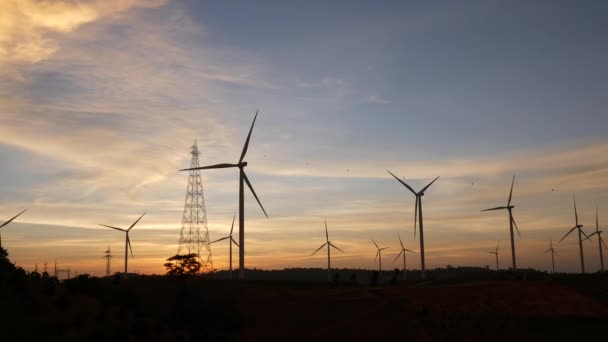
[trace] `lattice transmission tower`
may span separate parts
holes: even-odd
[[[190,170],[183,213],[178,250],[178,254],[185,254],[196,253],[201,264],[200,273],[213,272],[213,263],[209,237],[205,204],[203,190],[203,186],[199,170]],[[192,159],[190,168],[194,168],[199,167],[199,152],[196,140],[191,148]]]

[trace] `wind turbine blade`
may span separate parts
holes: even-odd
[[[587,237],[583,240],[585,240],[589,239],[595,235],[597,235],[598,232],[595,232],[593,233],[585,236]]]
[[[590,240],[590,236],[588,236],[582,229],[580,230],[582,234],[583,235],[587,238],[584,240],[588,240],[586,239]]]
[[[224,237],[211,242],[210,242],[211,244],[221,241],[232,238],[229,236],[225,237]]]
[[[574,205],[575,215],[576,225],[578,225],[578,215],[577,211],[576,200],[575,195],[573,195],[574,201]]]
[[[385,170],[390,174],[403,185],[407,188],[415,195],[417,195],[417,193],[407,184],[396,176],[391,172],[389,170]]]
[[[237,241],[233,240],[235,239],[231,237],[230,238],[232,242],[233,243],[238,247],[240,248],[239,243],[238,245]]]
[[[327,223],[325,219],[325,225],[326,237],[326,241],[329,241],[328,234],[328,232]]]
[[[375,245],[377,249],[380,249],[378,245],[377,245],[373,239],[372,240],[373,244]]]
[[[399,240],[402,250],[405,249],[399,234],[398,232],[398,236]]]
[[[238,164],[222,163],[221,164],[217,164],[213,165],[199,167],[193,168],[180,169],[179,171],[184,171],[201,170],[214,169],[218,169],[229,168],[238,167]]]
[[[116,227],[107,225],[100,224],[98,225],[103,226],[109,228],[110,228],[124,232],[126,232],[126,230],[121,228]]]
[[[487,211],[491,211],[498,210],[507,209],[507,207],[505,206],[498,206],[500,207],[489,208],[491,209],[480,210],[483,212]]]
[[[543,253],[545,254],[551,251],[551,247],[550,249],[548,249]]]
[[[243,148],[242,153],[240,157],[239,162],[240,163],[243,161],[247,152],[251,136],[253,128],[257,118],[258,112],[257,110],[256,113],[248,134],[246,141]]]
[[[331,247],[332,247],[342,252],[343,253],[345,252],[339,248],[331,243],[329,243]]]
[[[311,254],[311,256],[312,256],[317,253],[317,252],[323,248],[327,245],[327,242],[325,243],[319,247],[316,251]]]
[[[129,231],[141,220],[141,217],[142,219],[145,214],[146,216],[146,212],[144,212],[131,226],[126,230]]]
[[[233,233],[234,225],[235,221],[236,213],[234,213],[233,218],[233,219],[230,232],[230,237],[232,237]]]
[[[391,247],[383,247],[385,248],[381,248],[380,250],[384,250],[389,248]]]
[[[134,257],[133,254],[132,248],[130,240],[128,233],[127,234],[127,241],[128,245],[131,255],[132,259]]]
[[[24,210],[7,221],[1,225],[0,224],[0,228],[1,228],[9,224],[10,223],[26,211],[29,209],[26,209]]]
[[[412,250],[406,249],[404,248],[405,251],[415,253],[417,252]]]
[[[498,241],[496,249],[496,253],[498,253],[499,249],[499,247],[500,241]]]
[[[608,246],[604,240],[601,236],[601,234],[599,237],[603,245],[608,249]]]
[[[379,248],[377,252],[374,260],[377,260],[379,253],[380,255],[380,251]]]
[[[405,253],[404,252],[403,248],[397,255],[394,260],[394,262],[401,256],[401,254]]]
[[[559,242],[561,242],[570,234],[578,227],[576,226],[575,226],[562,237]]]
[[[245,172],[243,170],[243,176],[246,183],[249,188],[254,196],[260,207],[264,213],[267,218],[268,218],[268,215],[265,210],[258,197],[249,180]]]
[[[513,217],[511,217],[512,222],[516,229],[516,231],[519,237],[521,237],[521,235],[517,225]]]
[[[513,177],[513,178],[510,192],[507,206],[510,206],[511,204],[513,190],[515,178],[515,174]]]
[[[415,226],[414,235],[414,239],[416,239],[417,223],[417,218],[419,203],[419,198],[416,194],[415,207]]]
[[[424,193],[434,182],[440,178],[440,176],[437,177],[421,190],[419,193]]]

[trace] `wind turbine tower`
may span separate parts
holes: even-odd
[[[377,249],[377,254],[376,252],[375,260],[378,259],[379,261],[379,272],[381,275],[382,269],[382,259],[381,254],[382,250],[388,249],[390,247],[379,247],[375,241],[373,239],[372,241],[373,243]]]
[[[494,254],[495,255],[496,263],[496,269],[498,272],[499,268],[499,260],[498,256],[499,250],[499,241],[495,250],[496,251],[491,251],[487,252],[490,254]]]
[[[591,238],[592,236],[597,235],[598,237],[599,250],[599,254],[601,270],[603,273],[605,270],[604,265],[603,250],[603,246],[607,248],[608,248],[602,236],[603,231],[599,229],[598,209],[596,207],[596,230],[585,239],[586,240]]]
[[[267,218],[269,218],[257,195],[253,188],[251,183],[245,172],[245,167],[249,164],[244,160],[247,153],[252,132],[257,118],[258,112],[256,112],[240,156],[238,163],[223,163],[206,166],[198,166],[180,170],[181,171],[190,171],[215,169],[238,168],[239,170],[239,254],[239,277],[242,281],[245,277],[245,211],[244,191],[245,184],[249,188],[254,197]]]
[[[233,237],[233,233],[235,218],[236,213],[233,217],[230,233],[228,236],[221,238],[210,243],[214,243],[225,240],[229,239],[229,279],[232,279],[233,270],[232,265],[233,256],[232,250],[232,246],[233,244],[239,247],[239,245]]]
[[[512,203],[513,185],[514,187],[515,175],[513,178],[509,196],[508,201],[506,206],[501,206],[483,210],[482,211],[508,210],[510,229],[511,252],[512,256],[512,267],[515,272],[517,269],[515,247],[514,232],[513,228],[515,227],[516,233],[517,231],[518,236],[521,236],[518,228],[513,216],[512,210],[516,207],[510,203]]]
[[[184,207],[179,241],[178,254],[188,254],[195,253],[201,265],[200,272],[207,273],[213,271],[213,262],[209,236],[206,210],[203,190],[203,186],[200,172],[197,168],[200,166],[199,161],[199,152],[196,140],[191,148],[191,166],[189,170],[189,176]]]
[[[581,268],[582,273],[585,273],[585,269],[584,258],[582,238],[583,234],[586,238],[590,238],[589,237],[582,229],[584,225],[580,224],[579,223],[576,202],[575,196],[574,198],[575,223],[575,226],[566,233],[559,242],[561,243],[563,240],[575,230],[578,230],[579,250],[580,254]]]
[[[555,264],[554,255],[558,254],[557,253],[554,248],[552,244],[552,240],[550,237],[550,245],[549,249],[548,249],[544,252],[545,254],[549,252],[551,253],[552,267],[552,273],[555,273]]]
[[[345,252],[339,248],[332,243],[329,239],[328,234],[327,222],[325,220],[326,241],[327,242],[323,244],[314,252],[313,252],[311,256],[313,256],[319,251],[326,246],[327,246],[327,263],[328,277],[328,281],[330,284],[332,280],[331,277],[331,247],[343,253]]]
[[[403,263],[402,276],[402,280],[406,281],[406,270],[407,272],[406,265],[406,252],[414,252],[414,251],[407,249],[404,246],[401,239],[400,240],[400,236],[398,233],[398,237],[400,244],[401,248],[399,254],[398,253],[394,261],[395,262],[402,254],[403,258]]]
[[[426,270],[425,263],[424,236],[423,216],[422,203],[422,199],[425,194],[425,191],[440,177],[437,177],[428,184],[421,190],[417,192],[411,187],[406,183],[391,172],[387,170],[388,173],[392,175],[395,179],[408,189],[415,197],[415,222],[414,239],[416,236],[416,225],[418,224],[420,228],[420,246],[421,268],[421,278],[425,279]]]

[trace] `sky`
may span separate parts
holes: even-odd
[[[74,272],[102,274],[106,268],[103,253],[109,246],[114,252],[112,271],[121,271],[125,235],[98,225],[128,226],[146,210],[147,214],[131,233],[134,258],[128,262],[131,271],[164,274],[163,262],[177,251],[188,174],[177,170],[190,165],[189,148],[197,138],[203,165],[237,161],[256,109],[260,113],[250,142],[247,173],[271,219],[266,219],[249,192],[246,196],[246,266],[270,269],[293,267],[325,267],[325,255],[310,256],[324,241],[324,219],[334,244],[346,252],[332,254],[333,267],[375,268],[373,239],[388,248],[384,268],[401,267],[392,261],[398,250],[398,232],[407,248],[419,251],[419,240],[414,238],[414,196],[385,171],[389,169],[417,189],[441,175],[424,197],[426,268],[494,265],[494,255],[488,254],[500,240],[500,267],[510,266],[508,213],[480,210],[506,204],[512,176],[517,175],[513,196],[514,214],[522,236],[515,239],[519,266],[549,270],[548,239],[559,240],[574,224],[573,194],[585,232],[595,231],[595,210],[597,206],[601,228],[608,224],[608,93],[607,3],[595,1],[331,1],[259,1],[207,2],[191,0],[115,0],[63,1],[7,0],[0,3],[0,220],[6,220],[27,207],[27,212],[2,230],[2,243],[16,264],[29,270],[55,261]],[[230,169],[202,172],[210,238],[215,240],[228,234],[233,213],[238,210],[238,172]],[[558,271],[579,272],[578,239],[570,236],[556,244]],[[587,271],[599,269],[597,238],[584,243]],[[213,244],[214,268],[227,269],[228,245]],[[420,268],[418,254],[408,255],[408,268]]]

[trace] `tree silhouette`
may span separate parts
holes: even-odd
[[[181,255],[177,254],[167,259],[167,263],[164,264],[164,266],[167,270],[167,275],[176,276],[183,276],[194,275],[198,273],[201,267],[201,263],[197,259],[197,254],[193,253],[189,253],[191,254]]]

